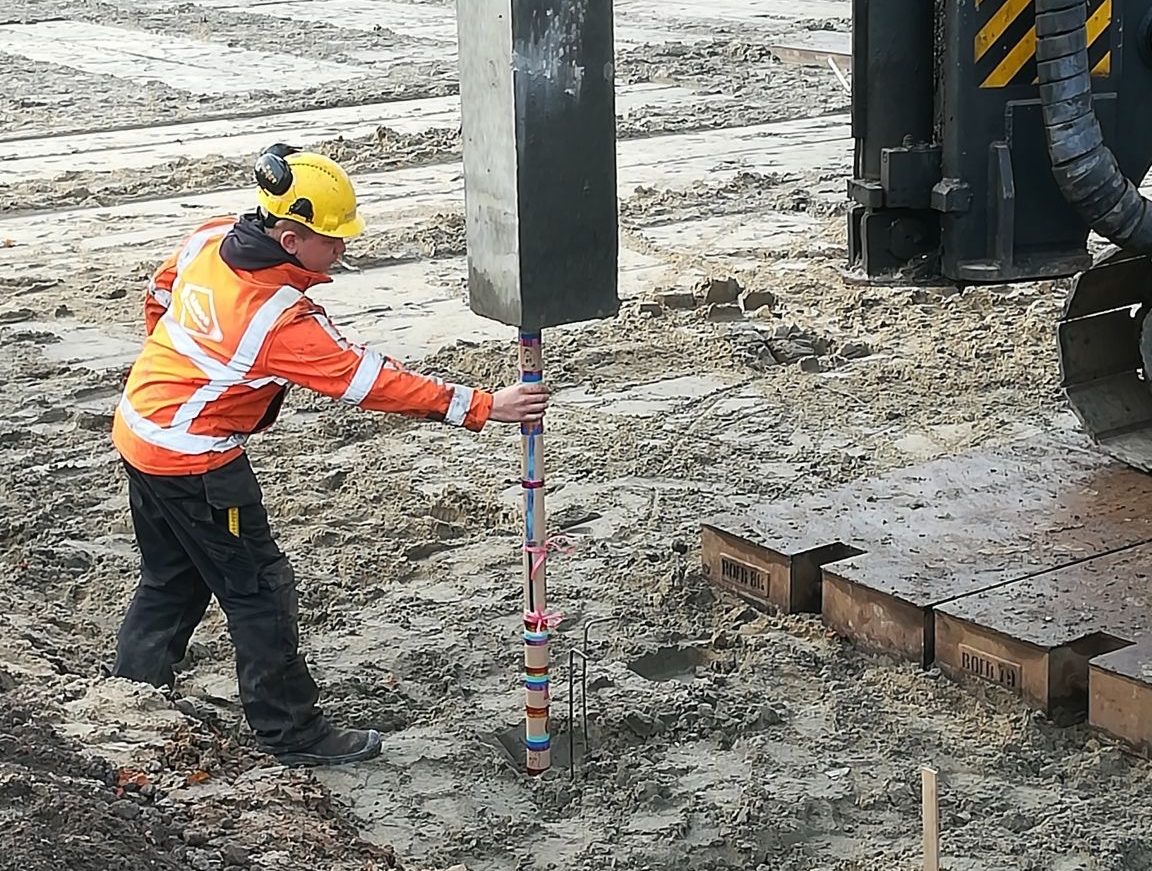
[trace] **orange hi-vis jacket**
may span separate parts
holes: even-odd
[[[371,349],[348,342],[321,308],[304,294],[312,286],[332,279],[289,262],[252,271],[232,268],[221,256],[221,245],[237,218],[218,218],[204,224],[156,272],[145,296],[146,340],[131,371],[113,421],[112,440],[126,462],[140,471],[156,475],[195,475],[217,469],[239,456],[249,435],[267,428],[275,420],[287,386],[295,384],[365,409],[425,417],[478,431],[486,424],[492,405],[492,394],[407,371],[400,363]]]

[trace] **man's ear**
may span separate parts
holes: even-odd
[[[289,254],[295,256],[299,250],[300,238],[296,232],[290,229],[288,229],[279,234],[279,241],[282,248]]]

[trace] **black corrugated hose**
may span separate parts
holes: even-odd
[[[1092,103],[1087,40],[1087,6],[1085,0],[1035,0],[1037,13],[1037,52],[1039,80],[1049,151],[1055,178],[1064,195],[1093,229],[1114,244],[1135,253],[1152,254],[1152,204],[1141,195],[1136,185],[1124,176],[1113,154],[1105,145]]]

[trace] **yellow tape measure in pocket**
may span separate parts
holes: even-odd
[[[228,526],[230,533],[237,537],[240,537],[240,513],[238,507],[232,507],[228,509]]]

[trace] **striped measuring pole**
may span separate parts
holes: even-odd
[[[547,611],[546,559],[548,550],[544,493],[543,428],[542,424],[521,424],[524,525],[523,571],[524,575],[524,669],[526,767],[528,775],[539,775],[551,768],[550,711],[550,642],[552,619]],[[540,383],[543,379],[542,341],[540,332],[521,332],[519,338],[519,358],[520,378],[523,383]]]

